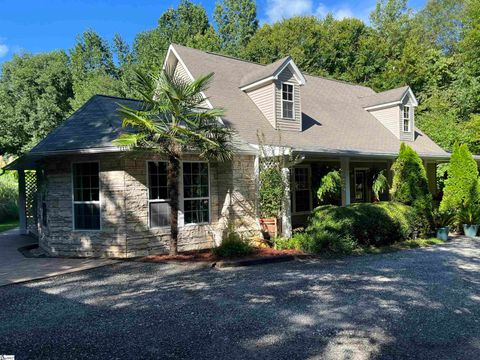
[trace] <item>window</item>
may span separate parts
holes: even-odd
[[[148,185],[149,195],[148,199],[149,205],[149,227],[154,228],[161,227],[170,225],[170,215],[169,192],[167,181],[167,162],[156,162],[150,161],[147,163],[148,167]]]
[[[410,106],[406,106],[406,104],[403,108],[403,131],[406,132],[410,132],[410,121],[411,123],[410,114]]]
[[[209,196],[209,170],[208,163],[200,162],[183,162],[183,184],[184,206],[184,224],[197,223],[207,223],[210,221],[209,214],[209,207],[210,203]]]
[[[282,116],[283,118],[294,119],[294,110],[293,85],[291,84],[282,83]]]
[[[100,206],[99,169],[99,165],[96,161],[89,163],[77,163],[73,164],[73,173],[74,229],[79,230],[96,230],[100,229]]]
[[[293,169],[293,190],[292,194],[293,198],[292,200],[293,206],[293,213],[298,213],[309,212],[311,209],[311,197],[310,174],[310,168],[305,166],[301,167],[297,167]]]

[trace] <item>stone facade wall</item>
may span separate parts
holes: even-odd
[[[39,225],[39,244],[52,255],[69,256],[88,256],[131,257],[168,252],[170,233],[169,228],[148,228],[148,217],[147,160],[163,160],[157,155],[119,154],[99,154],[50,158],[46,163],[39,198],[39,208],[43,197],[47,206],[47,226]],[[232,228],[246,236],[259,235],[259,229],[255,215],[256,188],[253,156],[238,155],[229,163],[210,163],[210,223],[205,225],[182,225],[179,230],[179,251],[210,248],[219,243],[228,228]],[[99,161],[100,173],[101,230],[89,231],[73,230],[72,183],[72,163],[78,161]],[[192,155],[184,160],[199,160]]]

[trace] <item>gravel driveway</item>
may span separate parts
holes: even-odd
[[[131,263],[127,262],[24,284],[12,285],[0,288],[0,354],[15,354],[17,359],[152,359],[157,358],[226,359],[318,359],[480,359],[480,240],[462,239],[440,246],[387,254],[345,258],[341,260],[308,260],[228,270],[197,269],[176,265]]]

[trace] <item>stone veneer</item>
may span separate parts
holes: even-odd
[[[112,153],[69,156],[49,158],[45,161],[44,173],[39,192],[39,245],[52,255],[65,256],[74,256],[131,257],[168,252],[170,230],[164,228],[152,229],[148,227],[147,160],[162,160],[157,154],[149,156],[130,153]],[[211,221],[206,225],[187,225],[180,228],[179,239],[179,251],[210,248],[219,243],[229,226],[247,237],[260,234],[255,212],[256,188],[254,165],[254,157],[249,155],[236,155],[232,161],[210,164],[210,181]],[[100,173],[101,230],[85,231],[73,230],[72,201],[72,161],[99,161]],[[47,208],[47,227],[42,226],[41,199],[45,200]],[[184,160],[199,160],[191,156]]]

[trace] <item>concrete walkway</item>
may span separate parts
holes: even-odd
[[[0,233],[0,286],[20,282],[48,277],[97,267],[109,264],[115,263],[115,261],[106,259],[73,259],[51,258],[25,258],[18,250],[18,248],[35,243],[35,239],[28,236],[19,235],[18,228]]]

